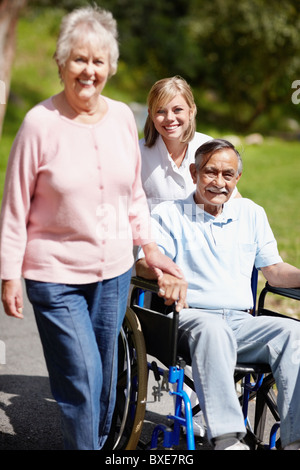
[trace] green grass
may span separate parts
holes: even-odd
[[[244,197],[248,197],[264,207],[277,240],[280,253],[284,260],[292,264],[300,266],[300,221],[299,214],[300,192],[299,178],[300,172],[300,142],[286,142],[278,140],[267,139],[263,145],[245,147],[243,151],[244,170],[243,175],[239,183],[239,189]]]

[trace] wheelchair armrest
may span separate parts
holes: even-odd
[[[285,315],[277,314],[264,308],[264,304],[266,295],[270,293],[288,298],[290,298],[296,300],[300,300],[300,288],[289,288],[275,287],[271,286],[267,281],[266,283],[260,294],[259,298],[258,303],[257,315],[269,314],[277,316],[282,316],[286,317]]]
[[[157,293],[159,289],[158,286],[157,281],[153,280],[148,280],[138,276],[135,276],[131,278],[131,284],[132,284],[136,287],[142,289],[155,293]]]
[[[271,286],[267,281],[264,289],[267,292],[269,292],[283,296],[297,300],[300,300],[300,288],[289,288],[275,287]]]

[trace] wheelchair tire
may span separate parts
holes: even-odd
[[[138,444],[143,424],[146,407],[148,375],[146,349],[143,335],[139,321],[136,315],[132,309],[128,307],[126,313],[119,340],[117,394],[115,410],[110,434],[106,447],[115,450],[135,450]]]

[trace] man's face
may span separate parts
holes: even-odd
[[[193,181],[196,185],[195,202],[198,204],[203,204],[205,210],[213,215],[219,213],[222,208],[223,204],[229,200],[236,185],[241,175],[238,175],[238,159],[233,149],[228,148],[219,150],[209,157],[207,162],[201,169],[197,170],[195,164],[192,164],[190,168]]]

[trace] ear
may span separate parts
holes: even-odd
[[[196,111],[197,109],[195,103],[191,109],[190,107],[190,119],[191,121],[194,117],[195,119]]]
[[[63,72],[64,68],[60,65],[59,65],[57,61],[58,70],[58,74],[61,81],[62,83],[63,81]]]
[[[189,169],[190,169],[190,173],[194,184],[197,184],[197,169],[195,164],[193,163],[191,163]]]
[[[242,175],[242,173],[241,173],[236,177],[236,181],[237,183],[240,179]]]

